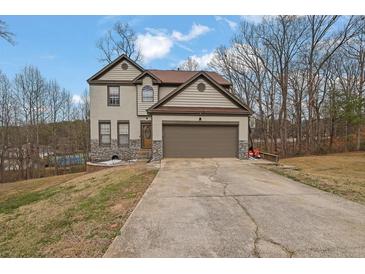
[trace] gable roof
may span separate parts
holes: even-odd
[[[151,72],[152,71],[147,70],[146,71],[136,77],[132,82],[135,83],[142,83],[142,79],[145,75],[149,75],[155,82],[156,83],[162,83],[162,81],[155,75]]]
[[[148,70],[148,72],[150,72],[161,80],[162,83],[171,84],[183,84],[194,76],[198,75],[202,71],[194,71],[172,70]],[[231,86],[230,82],[217,73],[212,71],[206,71],[204,72],[208,75],[213,79],[219,84],[223,86]]]
[[[252,112],[249,107],[242,102],[228,91],[206,72],[202,71],[195,74],[187,81],[171,92],[165,97],[150,107],[146,112],[153,113],[164,112],[168,109],[172,110],[172,108],[162,106],[185,89],[184,88],[188,86],[196,80],[202,77],[215,87],[219,92],[225,96],[230,100],[236,105],[238,106],[240,110],[241,110],[239,114],[251,114]],[[177,109],[175,106],[175,110]]]
[[[110,70],[117,64],[123,60],[127,60],[129,63],[133,64],[136,68],[142,72],[144,72],[144,68],[139,65],[134,61],[124,54],[123,54],[117,58],[112,62],[104,67],[95,74],[88,79],[87,81],[88,83],[91,81],[95,80],[103,75]]]
[[[202,71],[195,71],[173,70],[158,70],[156,69],[146,70],[126,55],[122,54],[112,62],[104,67],[88,79],[87,82],[89,83],[92,81],[96,80],[112,69],[114,66],[123,60],[127,60],[127,61],[135,66],[141,73],[136,78],[128,82],[135,83],[139,83],[138,81],[145,75],[147,74],[153,78],[156,83],[163,84],[179,85],[183,84],[194,76],[198,75]],[[226,87],[231,86],[230,82],[217,73],[212,71],[206,71],[204,72],[213,79],[220,85]]]

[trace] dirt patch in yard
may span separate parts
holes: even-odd
[[[281,160],[279,164],[292,166],[296,168],[285,168],[282,166],[267,166],[266,168],[280,174],[301,182],[318,188],[322,190],[336,194],[353,201],[365,204],[365,152],[354,152],[352,153],[344,153],[321,156],[310,156],[290,158]]]
[[[0,186],[0,241],[0,257],[101,257],[118,232],[157,173],[157,168],[140,163],[132,166],[114,168],[88,174],[72,174],[14,183],[10,186]]]

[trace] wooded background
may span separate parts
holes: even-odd
[[[42,177],[52,175],[61,174],[65,172],[84,170],[84,161],[88,158],[89,140],[89,100],[86,91],[80,102],[73,102],[71,94],[60,86],[55,80],[46,80],[37,68],[31,66],[27,66],[17,74],[12,82],[0,70],[0,182]]]
[[[243,21],[229,46],[219,48],[210,64],[211,68],[221,73],[234,84],[234,92],[255,111],[256,126],[250,137],[254,144],[266,151],[277,153],[283,157],[308,153],[323,153],[348,150],[359,150],[364,147],[363,137],[364,114],[365,48],[365,25],[364,16],[276,16],[274,17],[265,17],[260,24],[254,24]]]

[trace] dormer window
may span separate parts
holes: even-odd
[[[153,102],[154,91],[152,87],[148,85],[147,85],[142,88],[142,102]]]
[[[120,91],[119,86],[109,86],[108,89],[108,106],[119,106],[120,104]]]

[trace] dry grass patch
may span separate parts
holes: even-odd
[[[359,202],[365,204],[365,152],[353,152],[351,153],[343,153],[320,156],[310,156],[290,158],[281,160],[280,164],[292,166],[296,167],[296,169],[288,169],[281,166],[273,167],[268,167],[269,169],[298,181],[341,196],[353,201]]]
[[[114,168],[88,174],[58,176],[46,178],[41,181],[37,180],[16,183],[16,191],[11,187],[0,196],[0,250],[0,257],[101,257],[114,238],[157,173],[157,169],[144,164],[137,164],[133,166]],[[35,185],[30,188],[28,184]]]

